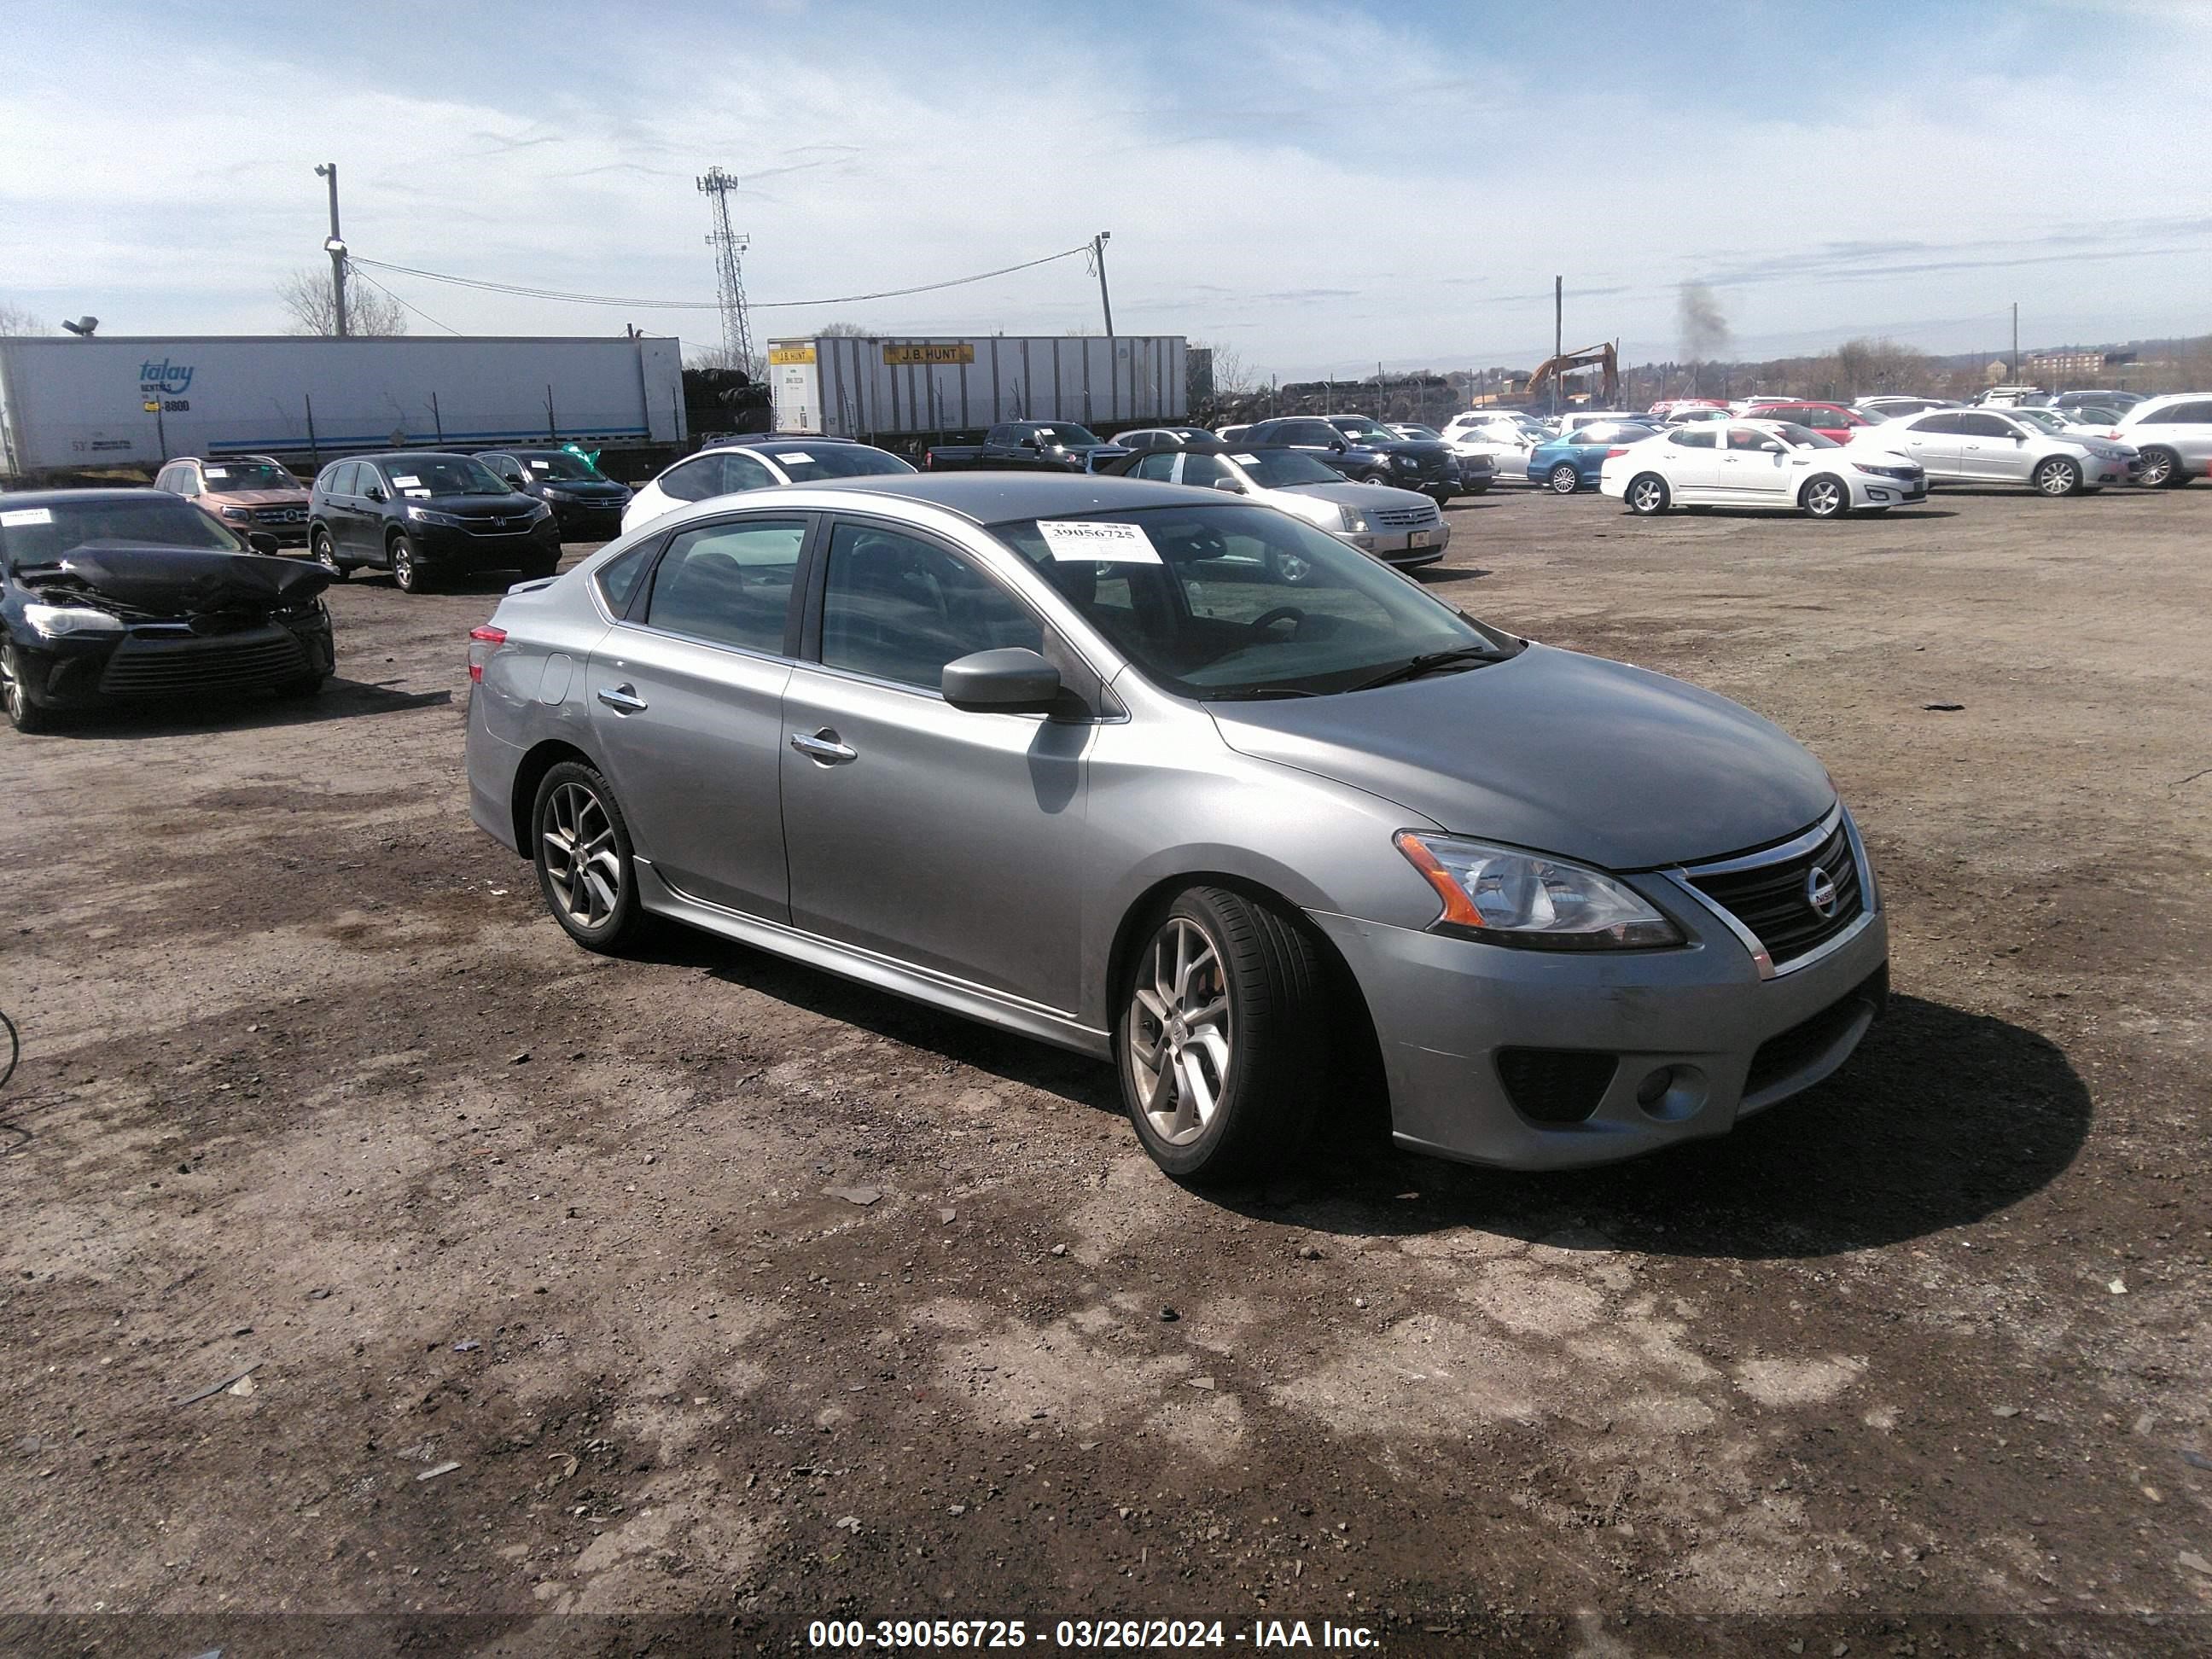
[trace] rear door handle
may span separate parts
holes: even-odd
[[[794,732],[789,739],[790,746],[795,750],[823,765],[834,765],[857,760],[857,750],[842,742],[832,728],[823,728],[812,736]]]
[[[621,714],[641,712],[647,708],[647,702],[635,695],[633,686],[627,684],[611,689],[601,689],[596,693],[599,702]]]

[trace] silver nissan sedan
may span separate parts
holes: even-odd
[[[1284,513],[1206,490],[1096,476],[971,473],[858,479],[709,499],[656,520],[556,578],[517,586],[471,638],[467,757],[474,821],[533,862],[551,915],[586,949],[618,953],[659,916],[1115,1063],[1130,1118],[1150,1155],[1178,1178],[1224,1179],[1290,1155],[1318,1115],[1351,1109],[1346,1078],[1380,1078],[1398,1141],[1444,1157],[1529,1170],[1588,1165],[1718,1133],[1834,1072],[1881,1012],[1887,991],[1887,930],[1864,846],[1820,763],[1779,729],[1723,697],[1653,673],[1516,638],[1474,620],[1341,540]]]

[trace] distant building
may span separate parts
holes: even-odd
[[[2026,355],[2021,368],[2026,378],[2040,381],[2053,379],[2092,377],[2100,374],[2106,366],[2106,354],[2101,351],[2076,349]]]

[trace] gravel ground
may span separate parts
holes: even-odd
[[[1720,1141],[1579,1176],[1512,1176],[1407,1157],[1346,1128],[1309,1170],[1255,1191],[1200,1195],[1158,1176],[1119,1115],[1109,1069],[697,936],[619,963],[580,953],[542,913],[528,870],[468,824],[461,769],[466,637],[495,588],[410,599],[365,574],[334,593],[341,678],[316,704],[96,721],[52,738],[0,737],[0,1003],[23,1030],[23,1063],[0,1100],[9,1218],[0,1291],[0,1649],[25,1652],[743,1650],[805,1641],[811,1619],[1027,1619],[1034,1646],[1065,1616],[1221,1619],[1228,1647],[1258,1645],[1270,1619],[1364,1627],[1392,1651],[2185,1653],[2212,1644],[2212,1214],[2204,1200],[2212,781],[2212,489],[2061,501],[1964,490],[1871,522],[1699,514],[1638,522],[1609,501],[1505,489],[1460,507],[1437,592],[1506,628],[1692,678],[1771,715],[1820,753],[1860,817],[1892,911],[1893,1012],[1836,1079]]]

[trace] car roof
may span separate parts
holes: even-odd
[[[856,440],[816,435],[781,435],[747,439],[737,441],[721,442],[703,447],[694,454],[718,453],[741,451],[757,452],[771,455],[830,444],[875,448],[879,447],[863,444]],[[889,453],[892,452],[879,449],[879,453]]]
[[[181,501],[170,492],[155,490],[147,486],[112,488],[86,488],[48,490],[0,492],[0,510],[14,511],[20,507],[89,504],[124,500]]]
[[[882,495],[938,507],[984,526],[1063,516],[1085,510],[1123,511],[1154,506],[1190,505],[1193,495],[1186,487],[1098,474],[1055,474],[980,471],[963,472],[882,475],[810,483],[805,489],[860,495]]]
[[[398,461],[413,463],[431,460],[460,460],[476,458],[466,452],[454,451],[408,449],[380,452],[372,452],[339,458],[343,460],[355,460],[386,463]]]

